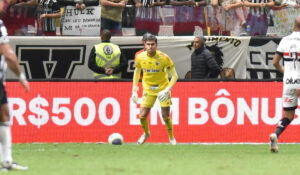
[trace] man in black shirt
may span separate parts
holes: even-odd
[[[194,39],[193,44],[194,49],[195,49],[191,56],[191,78],[194,79],[214,78],[217,78],[220,72],[220,67],[217,63],[214,57],[208,49],[206,49],[205,44],[205,38],[196,36]]]

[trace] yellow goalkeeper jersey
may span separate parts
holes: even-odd
[[[169,84],[168,69],[175,67],[174,63],[168,55],[162,52],[157,50],[155,56],[151,57],[148,56],[146,51],[143,52],[138,55],[137,55],[136,59],[135,66],[143,70],[143,76],[142,80],[143,90],[148,92],[150,96],[151,95],[157,95],[158,92],[166,88]]]

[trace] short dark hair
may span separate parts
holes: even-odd
[[[199,38],[202,43],[205,44],[206,39],[204,38],[206,37],[200,36],[195,36],[195,38]]]
[[[154,39],[155,43],[157,43],[157,39],[155,35],[149,33],[150,35],[147,35],[146,37],[145,35],[143,36],[143,40],[145,43],[146,41],[153,41]],[[144,36],[145,36],[145,37]]]
[[[106,29],[104,29],[101,33],[101,38],[103,42],[109,42],[111,38],[111,34],[110,30]]]
[[[146,39],[147,38],[152,35],[152,34],[148,32],[144,34],[142,38],[142,41],[145,41]]]

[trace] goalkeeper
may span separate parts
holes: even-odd
[[[166,126],[170,142],[172,145],[176,145],[176,141],[173,134],[173,130],[172,121],[170,117],[171,94],[171,90],[178,78],[174,63],[169,56],[162,52],[157,49],[157,39],[154,35],[150,35],[145,38],[145,51],[137,55],[135,62],[135,68],[133,80],[132,101],[137,104],[138,100],[138,84],[140,76],[141,70],[143,70],[143,76],[142,80],[143,92],[141,104],[140,114],[139,116],[141,125],[144,131],[144,133],[139,139],[137,143],[142,145],[150,135],[148,122],[147,117],[151,109],[157,98],[160,103],[162,116]],[[171,75],[171,81],[169,81],[168,71]]]

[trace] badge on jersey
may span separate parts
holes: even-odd
[[[111,55],[113,53],[113,49],[110,45],[106,45],[105,47],[104,45],[103,52],[107,55]]]
[[[154,86],[150,86],[150,89],[153,90],[158,90],[159,86],[158,88],[158,85]]]

